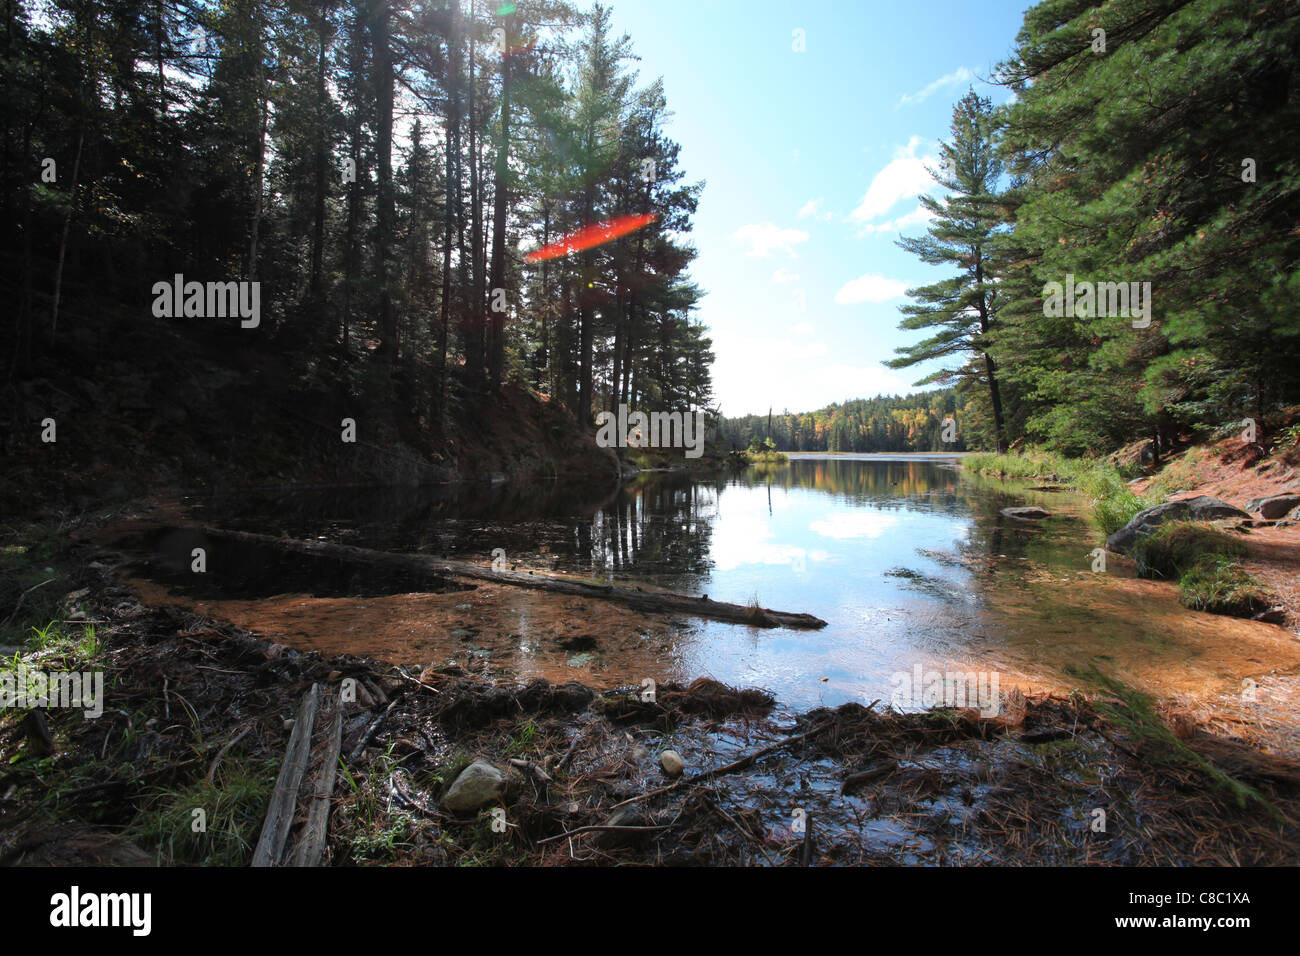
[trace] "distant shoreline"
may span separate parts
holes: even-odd
[[[973,453],[971,452],[863,452],[859,453],[851,452],[819,452],[784,452],[788,457],[806,459],[829,458],[856,460],[891,459],[936,460],[958,459]]]

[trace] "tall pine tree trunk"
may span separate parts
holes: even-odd
[[[75,212],[80,162],[84,140],[84,126],[79,132],[76,156],[74,161],[72,185],[70,191],[68,211],[64,221],[60,242],[55,276],[50,337],[52,344],[56,339],[65,258],[71,222]]]
[[[485,306],[484,279],[482,268],[483,229],[478,148],[476,80],[476,44],[471,33],[467,74],[468,92],[467,117],[471,227],[470,250],[470,293],[468,306],[464,311],[464,324],[466,383],[472,393],[480,393],[483,382],[483,314]],[[475,4],[471,2],[471,23],[474,16]]]
[[[376,276],[379,286],[380,335],[379,358],[390,365],[396,360],[398,350],[396,317],[389,285],[389,249],[393,236],[395,216],[392,170],[392,149],[394,81],[390,35],[390,17],[389,0],[373,0],[372,37],[376,103],[376,141],[378,190],[376,216]]]
[[[510,93],[511,89],[510,46],[513,15],[504,17],[505,43],[501,66],[501,104],[500,137],[495,160],[493,230],[489,284],[495,305],[497,298],[496,290],[505,288],[505,255],[508,197],[507,183],[511,114]],[[488,345],[488,385],[491,390],[498,391],[503,381],[505,312],[490,311],[490,333]]]
[[[318,47],[318,62],[316,92],[316,134],[314,198],[309,296],[313,309],[318,309],[321,304],[328,161],[327,144],[326,53],[326,20],[322,14],[319,25]]]

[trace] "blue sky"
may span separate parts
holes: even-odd
[[[944,270],[924,265],[894,245],[897,236],[923,233],[916,194],[935,190],[924,169],[948,133],[953,103],[971,86],[1001,104],[1010,93],[982,82],[1010,52],[1030,0],[750,0],[612,0],[614,27],[631,35],[641,86],[662,75],[673,116],[667,132],[682,145],[680,161],[689,181],[707,180],[691,238],[700,252],[691,274],[708,293],[696,313],[713,337],[715,396],[726,415],[811,410],[837,401],[906,391],[931,368],[887,369],[880,364],[921,334],[897,330],[904,289],[943,277]],[[795,53],[795,30],[802,30],[806,49]]]

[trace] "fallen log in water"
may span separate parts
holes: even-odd
[[[745,606],[665,591],[652,591],[581,581],[539,572],[496,570],[476,564],[427,556],[394,553],[320,541],[285,538],[216,528],[199,528],[201,532],[211,537],[308,555],[377,566],[386,566],[425,573],[433,577],[490,582],[579,597],[600,599],[624,604],[638,610],[657,613],[675,613],[760,627],[783,627],[801,629],[820,629],[827,623],[811,614],[776,611],[755,606]]]

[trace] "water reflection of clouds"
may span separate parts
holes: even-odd
[[[831,556],[826,551],[806,548],[791,544],[773,541],[773,532],[765,516],[745,514],[729,514],[726,521],[715,524],[710,555],[716,570],[727,571],[746,565],[785,565],[800,573],[806,570],[809,563],[828,561]]]
[[[819,535],[837,540],[844,540],[864,538],[877,538],[900,523],[899,516],[873,511],[835,512],[810,524],[810,528]]]

